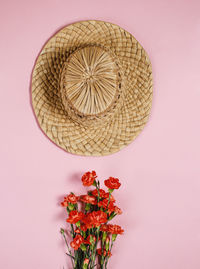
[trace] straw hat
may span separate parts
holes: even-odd
[[[132,35],[117,25],[101,21],[90,20],[78,22],[65,27],[58,32],[46,43],[36,61],[32,77],[32,103],[38,122],[42,129],[51,140],[59,146],[68,152],[80,155],[90,155],[97,156],[110,154],[118,151],[133,141],[143,128],[148,119],[152,101],[152,70],[150,61],[148,56],[144,49]]]

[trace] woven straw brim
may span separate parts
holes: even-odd
[[[143,128],[148,119],[152,102],[152,70],[150,61],[148,55],[136,39],[129,33],[117,25],[101,21],[82,21],[70,25],[62,29],[57,33],[46,43],[37,59],[32,76],[32,103],[38,122],[42,129],[52,141],[65,150],[73,154],[98,156],[107,155],[118,151],[133,141]],[[85,125],[73,120],[63,105],[59,85],[59,80],[63,65],[67,60],[71,53],[82,47],[92,45],[90,44],[104,47],[112,51],[120,63],[125,84],[123,91],[123,105],[115,113],[113,117],[109,120],[100,124]]]

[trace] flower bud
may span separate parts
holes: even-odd
[[[75,232],[74,230],[75,233],[80,234],[80,232],[79,228],[76,228]]]
[[[90,259],[85,258],[84,262],[83,263],[83,269],[87,269],[88,268],[89,260]]]
[[[87,250],[85,245],[83,244],[81,244],[80,249],[81,247],[82,251],[86,251]]]
[[[64,234],[64,229],[62,227],[60,230],[61,235],[62,234]]]
[[[116,240],[117,236],[117,234],[112,234],[112,241],[114,242]]]
[[[95,179],[92,185],[96,187],[97,187],[97,183]]]
[[[80,222],[79,220],[76,224],[76,226],[80,228]]]
[[[108,235],[106,238],[106,244],[109,244],[110,240],[110,237]]]
[[[68,206],[68,208],[71,212],[74,208],[74,204],[69,203]]]
[[[90,243],[93,245],[96,241],[96,237],[93,235],[94,236],[90,235],[89,238]]]
[[[63,207],[67,207],[68,206],[68,202],[67,201],[63,201],[62,203],[61,201],[61,206]]]
[[[109,217],[108,220],[110,221],[111,220],[116,216],[115,212],[112,212]]]
[[[90,259],[86,258],[85,257],[84,264],[88,264],[87,265],[89,264],[89,260]]]
[[[109,249],[110,239],[108,235],[106,238],[105,245],[106,251],[110,250]]]
[[[103,242],[105,242],[107,235],[107,233],[105,232],[103,232],[102,239]]]
[[[85,210],[88,211],[90,210],[90,204],[88,203],[86,203]]]

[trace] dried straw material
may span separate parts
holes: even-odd
[[[45,45],[36,62],[33,73],[32,80],[32,100],[33,106],[38,122],[43,130],[52,141],[65,150],[74,154],[99,156],[106,155],[116,152],[130,143],[140,133],[148,119],[152,101],[152,69],[147,53],[132,35],[117,25],[101,21],[81,21],[65,27],[52,37]]]

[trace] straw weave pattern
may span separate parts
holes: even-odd
[[[152,70],[150,61],[148,55],[136,39],[129,33],[117,25],[101,21],[84,21],[75,23],[63,28],[46,43],[37,59],[32,76],[32,103],[38,122],[42,129],[52,141],[65,150],[74,154],[92,156],[101,156],[110,154],[118,151],[133,141],[143,128],[148,119],[152,102]],[[102,61],[96,70],[94,87],[97,87],[97,70],[103,70],[104,75],[101,79],[105,78],[104,83],[105,92],[102,92],[103,97],[95,97],[95,89],[93,94],[88,95],[88,80],[94,79],[93,73],[88,75],[82,70],[83,73],[78,74],[74,66],[75,57],[78,57],[76,53],[91,53],[92,49],[97,50]],[[83,101],[85,95],[87,95],[87,101]],[[84,83],[82,80],[82,75],[84,75]],[[75,98],[77,95],[80,101]]]

